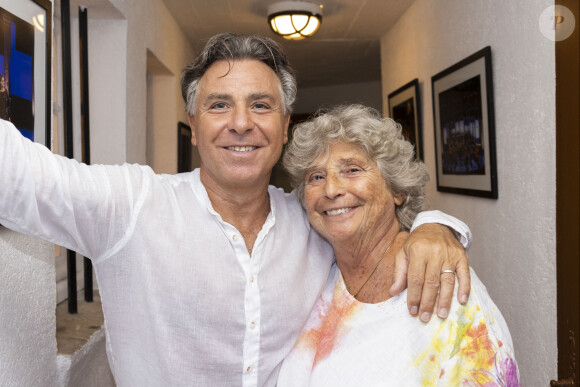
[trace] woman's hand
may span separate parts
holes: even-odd
[[[459,280],[458,297],[459,302],[463,304],[468,300],[470,289],[470,276],[466,253],[462,245],[447,226],[434,223],[428,223],[417,227],[410,235],[403,247],[397,252],[394,274],[394,283],[390,289],[391,295],[396,295],[407,287],[407,302],[410,313],[414,316],[418,315],[423,322],[428,322],[436,306],[437,308],[437,315],[442,318],[447,318],[453,296],[455,277],[452,273],[440,273],[444,270],[454,270]]]

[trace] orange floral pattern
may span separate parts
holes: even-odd
[[[308,350],[315,350],[316,354],[314,358],[314,367],[321,360],[327,357],[332,351],[336,342],[340,337],[348,332],[345,328],[345,323],[355,315],[360,306],[353,298],[343,292],[338,285],[334,287],[332,302],[328,303],[323,301],[317,312],[320,320],[320,325],[311,329],[308,329],[303,332],[298,342],[300,348]]]

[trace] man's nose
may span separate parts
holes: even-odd
[[[253,129],[253,121],[251,117],[251,113],[245,107],[239,108],[234,108],[232,117],[230,125],[230,130],[234,131],[241,135],[250,130]]]

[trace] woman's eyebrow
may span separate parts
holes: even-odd
[[[361,163],[362,161],[361,159],[355,158],[343,158],[339,160],[341,166],[342,165],[346,165],[354,163]]]

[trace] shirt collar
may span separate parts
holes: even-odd
[[[192,189],[194,194],[198,200],[198,202],[206,208],[209,213],[217,217],[222,222],[224,222],[220,214],[215,211],[212,205],[207,192],[200,178],[200,169],[198,168],[191,172]],[[274,202],[278,199],[273,191],[277,188],[270,186],[268,188],[268,192],[270,199],[270,212],[262,229],[269,229],[275,222],[276,206]]]

